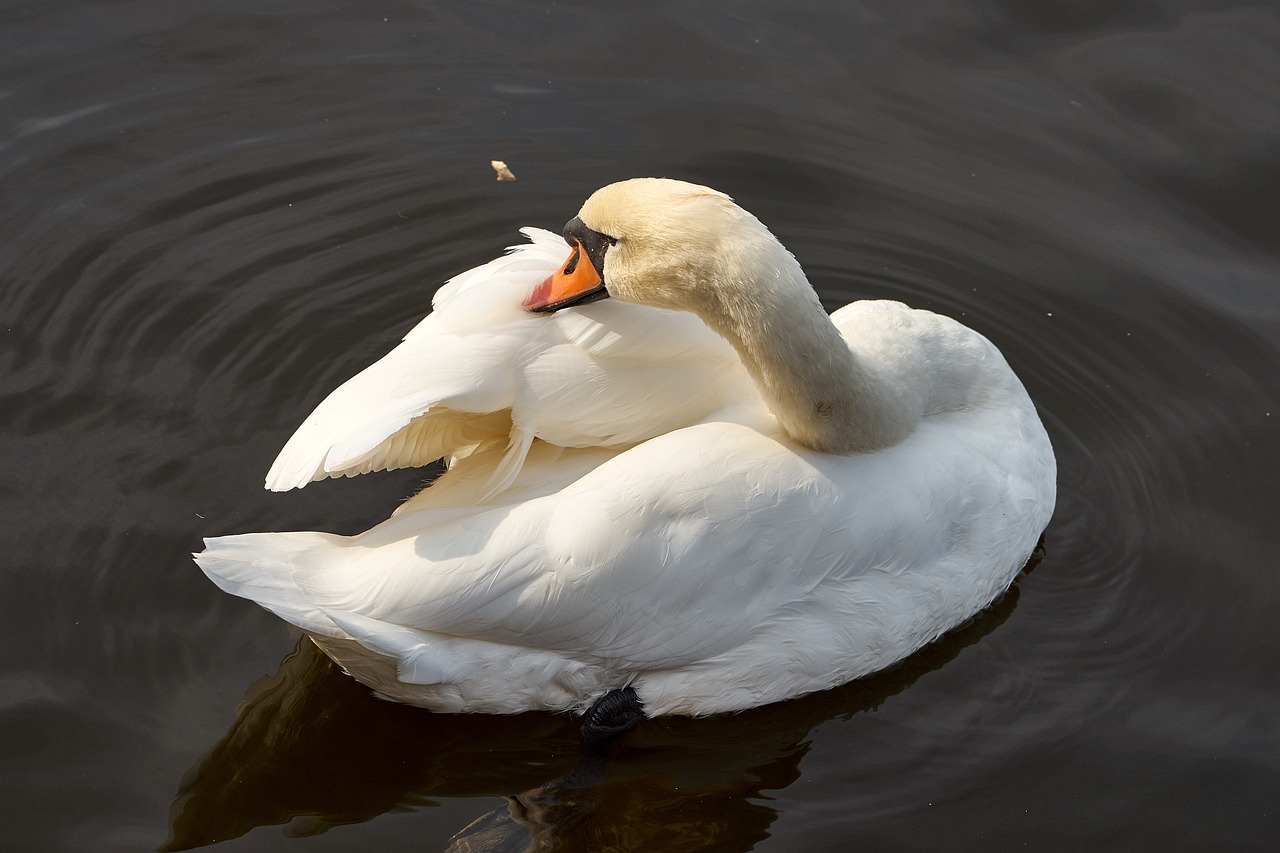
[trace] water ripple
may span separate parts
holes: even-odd
[[[0,298],[0,504],[6,519],[3,612],[19,643],[2,653],[0,730],[42,770],[21,792],[54,790],[32,824],[96,829],[138,803],[154,822],[182,771],[208,750],[209,780],[256,771],[257,803],[206,786],[215,808],[185,818],[240,830],[289,819],[300,833],[439,801],[403,826],[443,839],[517,787],[534,790],[565,769],[566,721],[445,719],[375,702],[317,657],[282,664],[274,695],[288,706],[253,753],[217,752],[238,700],[293,642],[275,619],[211,589],[188,560],[202,535],[249,529],[360,530],[384,517],[422,476],[405,471],[270,495],[259,484],[280,443],[328,390],[385,352],[427,309],[438,284],[516,242],[519,225],[560,226],[594,186],[635,174],[668,174],[724,188],[771,226],[807,269],[828,308],[859,298],[892,298],[957,317],[995,341],[1035,398],[1059,456],[1059,500],[1040,560],[992,610],[893,671],[842,689],[727,719],[658,721],[639,730],[600,792],[605,808],[581,824],[621,847],[657,838],[685,847],[830,849],[834,841],[882,847],[1074,839],[1118,847],[1185,843],[1199,826],[1248,842],[1276,773],[1274,622],[1280,579],[1270,568],[1280,459],[1280,304],[1276,299],[1278,17],[1271,9],[1227,4],[1075,3],[1057,10],[988,0],[863,8],[855,5],[661,4],[607,10],[508,3],[320,7],[295,1],[232,12],[134,0],[124,5],[51,4],[4,13],[21,40],[1,61],[0,178],[5,183]],[[509,159],[521,180],[497,185],[487,162]],[[244,723],[256,707],[268,687],[249,689]]]

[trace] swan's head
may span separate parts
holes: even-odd
[[[553,311],[611,296],[621,301],[702,313],[718,297],[716,282],[747,279],[744,268],[758,258],[762,242],[781,249],[763,225],[724,194],[703,186],[669,179],[641,178],[608,185],[593,193],[573,220],[565,226],[564,235],[572,250],[562,268],[537,287],[524,306],[531,311]]]

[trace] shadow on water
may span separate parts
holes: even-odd
[[[336,826],[367,821],[385,813],[434,806],[433,797],[505,797],[505,802],[455,834],[450,851],[526,851],[608,849],[749,850],[766,836],[777,814],[761,792],[786,788],[798,779],[810,731],[822,722],[871,710],[948,662],[1002,624],[1012,613],[1019,597],[1016,584],[996,604],[892,669],[832,690],[738,714],[699,719],[671,717],[646,720],[615,744],[609,758],[581,753],[574,716],[535,713],[514,716],[446,715],[382,701],[351,679],[304,637],[273,674],[250,686],[229,732],[184,776],[171,809],[169,837],[161,851],[186,850],[238,837],[260,826],[284,825],[287,836],[316,835]],[[1043,557],[1039,549],[1025,571],[1030,571]]]

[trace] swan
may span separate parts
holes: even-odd
[[[1055,507],[1056,464],[1048,437],[1025,389],[992,342],[954,320],[891,301],[857,301],[827,315],[797,261],[760,221],[717,190],[674,180],[643,178],[614,183],[592,194],[562,235],[524,228],[529,243],[449,281],[434,295],[433,310],[394,350],[331,393],[299,427],[269,471],[266,487],[286,491],[319,479],[446,461],[446,472],[370,531],[350,537],[317,532],[253,533],[207,539],[197,564],[220,589],[256,602],[299,628],[350,674],[385,698],[446,712],[582,711],[605,696],[629,688],[647,716],[735,711],[827,689],[891,665],[973,616],[1003,593],[1029,558]]]

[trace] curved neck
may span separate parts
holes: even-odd
[[[802,445],[827,453],[848,454],[873,451],[898,443],[912,431],[919,416],[874,367],[852,351],[826,313],[795,258],[765,230],[763,238],[754,241],[753,251],[740,256],[751,258],[750,269],[718,271],[716,284],[705,291],[716,296],[697,311],[705,322],[733,346],[756,383],[758,390],[788,436]]]

